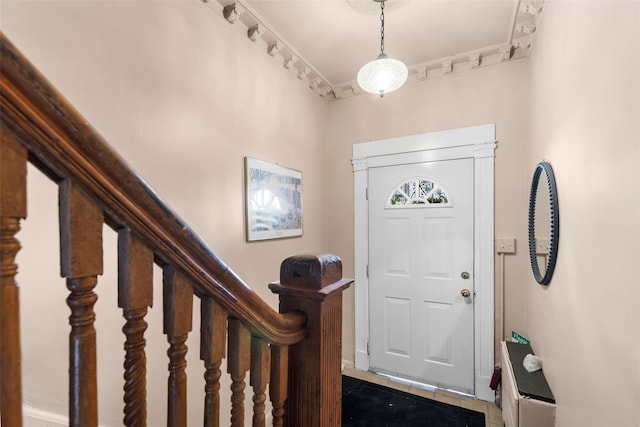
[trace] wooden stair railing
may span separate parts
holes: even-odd
[[[145,315],[152,304],[153,262],[163,268],[163,327],[169,344],[167,414],[168,426],[187,426],[186,359],[188,334],[192,331],[193,296],[200,298],[201,320],[200,356],[204,373],[205,426],[220,426],[220,383],[222,358],[227,358],[228,373],[232,379],[230,425],[245,426],[244,400],[247,371],[253,392],[252,426],[265,426],[267,390],[272,403],[273,425],[298,427],[339,426],[341,415],[341,316],[342,292],[353,281],[342,278],[341,260],[333,255],[291,257],[282,263],[279,282],[270,283],[271,290],[280,295],[280,314],[258,296],[165,205],[0,32],[0,322],[1,424],[14,427],[22,426],[22,403],[19,297],[16,258],[21,246],[16,236],[26,216],[26,162],[32,163],[59,185],[60,253],[62,270],[69,292],[67,303],[70,309],[69,423],[73,426],[98,426],[98,391],[96,375],[95,285],[102,272],[102,223],[106,223],[118,233],[118,305],[124,313],[124,366],[123,423],[128,426],[146,426]]]

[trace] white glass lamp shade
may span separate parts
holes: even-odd
[[[364,65],[357,74],[357,81],[359,85],[364,91],[382,96],[386,93],[394,91],[401,87],[407,79],[408,75],[408,70],[405,64],[398,60],[390,58],[382,52],[376,59]]]

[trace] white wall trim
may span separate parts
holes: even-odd
[[[320,96],[329,101],[341,99],[364,94],[355,80],[343,82],[331,82],[324,76],[288,41],[245,0],[217,0],[216,2],[207,0],[193,0],[209,9],[226,22],[243,37],[265,53],[277,59],[285,69],[296,71],[291,73]],[[504,41],[467,52],[457,52],[452,55],[416,64],[407,64],[409,68],[408,84],[414,83],[499,64],[528,57],[535,37],[535,31],[541,16],[544,0],[515,2],[508,34]]]
[[[474,248],[475,296],[474,331],[475,395],[481,400],[494,401],[494,392],[488,387],[494,366],[494,191],[495,124],[477,126],[362,143],[353,145],[354,198],[355,321],[355,368],[361,370],[369,370],[369,356],[366,348],[369,338],[369,284],[366,272],[368,261],[368,202],[366,196],[368,181],[368,167],[465,158],[474,158]]]
[[[38,427],[43,426],[51,427],[62,426],[69,426],[69,418],[63,415],[39,409],[26,404],[23,407],[23,414],[25,425],[28,426]]]

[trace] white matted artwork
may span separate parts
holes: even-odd
[[[245,189],[246,235],[247,241],[252,241],[302,236],[302,172],[275,164],[251,158],[245,156]]]

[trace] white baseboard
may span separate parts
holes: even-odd
[[[352,369],[354,368],[354,364],[353,361],[343,359],[342,362],[341,367],[343,371],[345,368]]]
[[[355,355],[355,367],[356,369],[365,371],[369,370],[369,356],[366,350],[356,350]]]
[[[69,420],[67,416],[46,411],[27,405],[23,405],[23,419],[25,427],[61,427],[69,425]]]
[[[476,395],[477,399],[489,402],[495,402],[495,391],[490,388],[490,383],[491,379],[490,377],[476,376]]]

